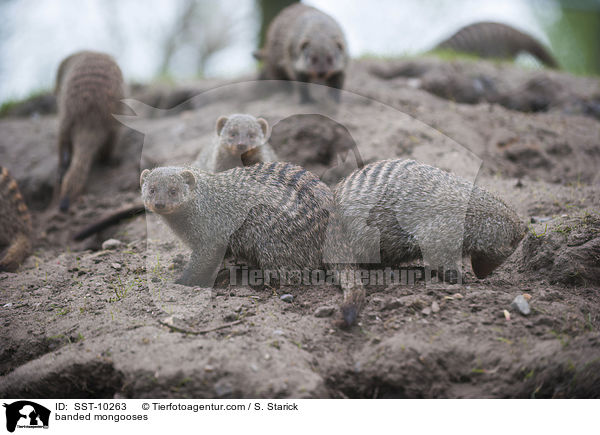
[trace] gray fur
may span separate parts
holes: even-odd
[[[262,118],[256,118],[247,114],[233,114],[226,117],[221,117],[217,120],[216,127],[217,138],[212,147],[209,159],[209,163],[206,169],[211,172],[220,172],[240,166],[250,166],[256,163],[278,161],[277,156],[268,142],[269,134],[269,127],[267,121]]]
[[[349,238],[357,263],[374,263],[390,266],[420,258],[435,269],[441,266],[445,269],[457,270],[462,256],[470,255],[474,272],[479,279],[487,276],[511,254],[525,234],[526,228],[514,211],[499,198],[463,179],[436,168],[410,160],[382,160],[368,165],[352,174],[338,184],[334,191],[335,201],[345,225],[350,229]]]

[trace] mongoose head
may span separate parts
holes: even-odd
[[[347,60],[344,41],[338,38],[321,37],[317,38],[306,37],[301,39],[296,52],[298,56],[294,63],[294,70],[308,76],[311,82],[319,83],[324,81],[334,74],[344,70],[346,66]]]
[[[265,143],[268,137],[269,127],[267,121],[262,118],[256,118],[250,115],[244,114],[235,114],[228,117],[223,116],[218,119],[216,125],[216,131],[219,137],[219,146],[226,150],[233,155],[240,155],[248,151],[258,147]]]
[[[140,176],[140,183],[144,205],[148,210],[161,215],[168,215],[176,212],[195,197],[194,192],[194,188],[196,185],[196,179],[194,173],[188,169],[175,167],[161,167],[151,170],[145,169]]]

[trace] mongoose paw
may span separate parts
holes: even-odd
[[[69,208],[70,204],[70,202],[68,196],[61,198],[59,205],[59,208],[61,212],[67,212]]]
[[[358,313],[359,311],[357,306],[353,304],[345,304],[340,307],[341,317],[335,321],[337,327],[343,329],[347,329],[354,325],[358,317]]]

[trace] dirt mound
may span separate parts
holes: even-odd
[[[587,214],[582,216],[560,218],[546,226],[541,234],[532,231],[523,242],[523,263],[522,270],[531,275],[536,274],[547,279],[552,283],[559,283],[574,286],[584,286],[597,285],[600,281],[600,215]]]

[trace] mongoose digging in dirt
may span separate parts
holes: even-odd
[[[411,160],[383,160],[368,165],[356,171],[340,182],[334,190],[336,205],[348,231],[350,243],[359,263],[375,263],[387,266],[396,266],[400,263],[422,258],[435,270],[441,265],[446,270],[457,270],[457,263],[463,255],[469,255],[474,273],[479,278],[485,278],[512,253],[526,233],[526,227],[513,210],[499,198],[466,180],[434,167]]]

